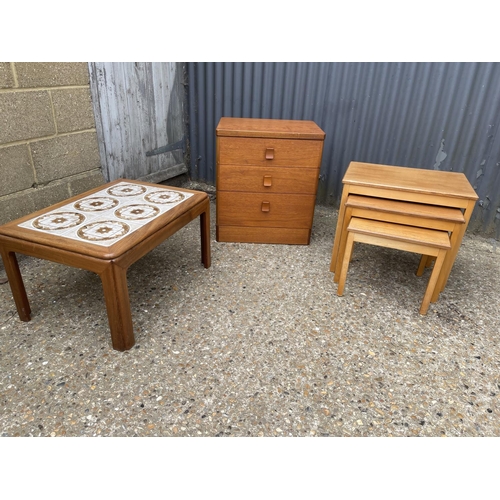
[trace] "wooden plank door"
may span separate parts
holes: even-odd
[[[187,153],[185,136],[186,124],[184,117],[185,107],[184,72],[184,64],[172,62],[139,63],[127,62],[89,62],[90,81],[103,173],[108,182],[121,178],[137,179],[152,182],[161,182],[188,171],[184,159]]]

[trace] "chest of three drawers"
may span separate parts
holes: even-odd
[[[233,118],[223,117],[216,128],[217,169],[216,174],[216,240],[222,242],[236,242],[294,244],[309,244],[325,133],[312,121]]]

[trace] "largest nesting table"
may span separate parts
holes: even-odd
[[[135,344],[126,274],[130,266],[177,231],[199,216],[201,229],[201,259],[205,269],[211,266],[210,245],[210,208],[208,195],[202,192],[124,179],[119,179],[32,214],[0,226],[0,250],[19,316],[22,321],[31,321],[31,310],[15,253],[23,254],[95,272],[101,277],[108,316],[113,348],[120,351],[129,350]]]

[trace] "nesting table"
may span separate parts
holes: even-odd
[[[452,232],[450,240],[451,247],[446,256],[431,301],[435,302],[446,284],[451,270],[478,197],[476,193],[463,173],[374,164],[370,163],[351,162],[343,178],[343,187],[331,261],[330,270],[335,273],[339,250],[346,209],[346,200],[350,194],[425,204],[431,206],[460,208],[463,212],[463,217],[465,222],[457,226],[457,230]]]
[[[119,179],[32,214],[0,226],[0,251],[20,319],[24,321],[31,321],[31,311],[16,257],[19,253],[95,272],[101,277],[108,316],[113,348],[120,351],[129,350],[135,344],[126,275],[127,269],[135,262],[194,219],[200,216],[201,236],[201,261],[206,269],[211,266],[210,241],[210,208],[208,195],[202,192],[125,179]]]

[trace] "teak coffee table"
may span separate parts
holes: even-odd
[[[192,220],[200,216],[201,236],[201,259],[205,269],[211,266],[210,245],[210,210],[208,194],[202,192],[125,179],[120,179],[84,193],[32,214],[0,226],[0,250],[19,316],[22,321],[31,321],[31,311],[15,253],[19,253],[95,272],[101,277],[108,316],[113,348],[122,351],[130,349],[135,343],[126,274],[130,266]]]

